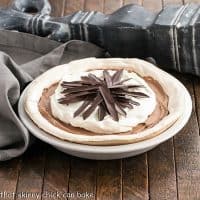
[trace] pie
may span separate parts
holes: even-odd
[[[182,114],[183,107],[181,87],[176,83],[174,78],[155,66],[145,61],[137,59],[108,58],[104,59],[89,58],[77,60],[51,69],[40,76],[31,83],[26,93],[25,110],[34,123],[41,129],[50,134],[60,139],[82,144],[97,145],[119,145],[137,142],[149,139],[162,133],[174,124]]]

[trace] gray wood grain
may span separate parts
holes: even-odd
[[[192,97],[193,105],[193,111],[190,119],[188,123],[182,131],[176,135],[174,140],[175,148],[175,155],[177,175],[178,191],[178,195],[179,199],[184,200],[192,199],[197,200],[195,199],[200,199],[200,192],[199,188],[200,184],[200,144],[199,129],[197,121],[197,118],[195,110],[195,100],[192,79],[192,77],[188,76],[189,77],[183,76],[179,77],[181,81],[182,81],[189,91]]]
[[[38,199],[40,200],[42,196],[41,193],[42,193],[42,189],[44,172],[44,163],[45,159],[44,148],[44,144],[40,142],[38,142],[24,154],[22,159],[21,168],[19,175],[17,187],[16,192],[16,194],[20,194],[16,196],[16,200],[21,200],[23,196],[19,195],[25,193],[29,194],[38,195],[39,197]]]
[[[173,200],[177,200],[177,191],[176,178],[175,163],[174,154],[173,139],[171,139],[166,142],[160,145],[154,149],[149,152],[148,153],[149,178],[150,198],[153,199],[165,200],[168,199]]]
[[[46,151],[45,168],[44,176],[43,181],[43,189],[42,194],[43,194],[42,198],[43,200],[47,200],[52,199],[52,193],[56,194],[58,191],[58,194],[59,200],[65,200],[66,198],[65,194],[66,195],[68,191],[69,181],[70,161],[70,157],[65,154],[60,152],[52,147],[49,146]]]

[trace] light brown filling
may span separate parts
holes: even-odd
[[[137,126],[133,127],[131,131],[123,133],[116,133],[119,134],[135,134],[144,130],[148,128],[152,127],[156,124],[169,113],[168,110],[168,97],[159,83],[151,77],[143,77],[143,78],[148,84],[155,93],[156,94],[157,104],[155,109],[151,115],[149,115],[148,119],[144,122],[137,125]],[[74,127],[69,124],[64,123],[52,115],[50,103],[50,96],[53,95],[53,94],[57,87],[58,83],[56,83],[45,89],[44,90],[38,104],[39,110],[43,117],[47,119],[50,123],[59,128],[63,130],[74,134],[91,135],[97,135],[96,133],[92,132],[89,131],[82,128]]]

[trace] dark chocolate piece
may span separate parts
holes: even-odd
[[[61,104],[68,104],[80,101],[83,101],[83,104],[75,111],[74,116],[75,117],[82,115],[83,119],[87,119],[98,106],[98,118],[100,121],[104,119],[104,117],[108,114],[114,119],[112,120],[119,121],[119,115],[127,116],[124,108],[134,109],[133,108],[140,105],[138,102],[132,100],[131,97],[140,98],[148,98],[148,95],[141,92],[135,91],[137,89],[144,86],[138,85],[125,85],[124,83],[131,79],[120,80],[124,71],[122,70],[117,71],[111,76],[108,70],[103,70],[103,76],[104,77],[100,78],[95,75],[91,73],[86,76],[82,76],[80,81],[62,82],[61,85],[63,89],[61,93],[64,96],[57,101]]]

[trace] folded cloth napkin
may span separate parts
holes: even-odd
[[[31,138],[28,131],[17,116],[17,104],[20,94],[27,84],[39,75],[54,66],[68,62],[72,60],[88,57],[104,57],[105,53],[104,50],[90,43],[76,40],[72,40],[64,44],[59,43],[48,39],[24,33],[8,31],[0,31],[0,161],[7,160],[19,156],[26,150],[30,143]]]

